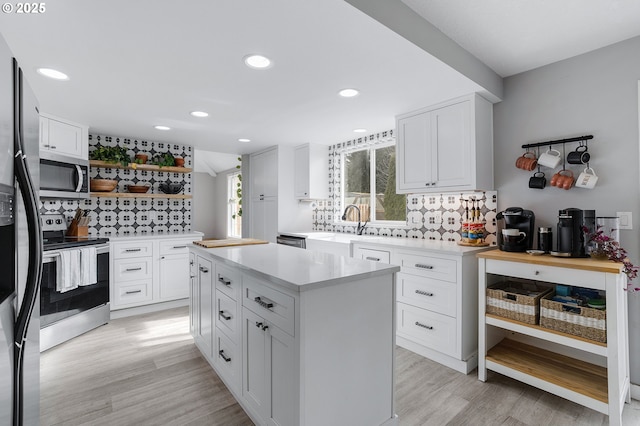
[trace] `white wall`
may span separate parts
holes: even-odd
[[[194,196],[192,200],[192,230],[203,232],[205,239],[210,238],[215,238],[217,234],[216,224],[212,219],[214,216],[213,212],[221,202],[216,201],[220,198],[218,195],[216,184],[219,179],[213,177],[206,173],[193,173],[193,192]]]
[[[617,211],[631,211],[635,222],[633,230],[620,232],[622,246],[626,248],[634,264],[640,264],[640,220],[639,171],[638,82],[640,77],[640,37],[504,79],[504,101],[494,106],[494,156],[496,188],[499,192],[498,211],[511,206],[520,206],[534,211],[536,215],[536,226],[556,226],[558,209],[570,207],[596,210],[597,216],[614,216]],[[592,190],[573,188],[568,191],[549,186],[543,190],[528,189],[528,180],[531,174],[515,168],[514,164],[517,157],[523,153],[522,144],[565,138],[593,133],[594,137],[588,148],[592,156],[591,164],[599,178],[597,187]],[[631,364],[631,381],[640,384],[640,294],[629,294]]]

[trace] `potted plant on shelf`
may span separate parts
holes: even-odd
[[[121,165],[126,167],[131,162],[131,158],[128,153],[126,148],[121,147],[117,146],[112,147],[108,146],[98,146],[91,152],[90,156],[91,160],[104,161],[108,163],[120,163]]]
[[[169,152],[164,153],[155,155],[151,161],[151,165],[152,164],[156,165],[160,167],[166,166],[165,167],[175,166],[175,159],[173,155]]]
[[[583,227],[583,231],[588,237],[588,241],[593,243],[593,249],[590,254],[591,258],[605,260],[606,259],[623,264],[622,272],[626,274],[628,278],[627,286],[627,290],[632,291],[640,291],[640,287],[631,286],[631,281],[637,277],[638,272],[638,268],[629,260],[627,252],[624,248],[620,246],[620,243],[604,233],[600,225],[595,232],[590,235],[588,227]]]

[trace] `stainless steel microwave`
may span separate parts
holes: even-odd
[[[87,199],[90,197],[89,188],[89,164],[88,160],[79,159],[40,151],[40,197],[45,198],[68,199]]]

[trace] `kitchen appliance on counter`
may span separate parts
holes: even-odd
[[[43,151],[40,155],[40,198],[67,199],[88,199],[90,196],[89,173],[89,161],[77,158],[69,157],[54,153]]]
[[[534,212],[518,207],[510,207],[496,215],[496,219],[498,227],[497,234],[498,246],[500,250],[510,252],[524,252],[533,248],[534,235],[535,217]]]
[[[39,347],[39,317],[38,292],[42,270],[42,245],[38,199],[39,175],[39,117],[36,99],[4,40],[0,35],[0,259],[2,267],[0,276],[0,425],[38,425],[40,416],[39,405],[39,376],[40,370]]]
[[[567,208],[559,211],[557,229],[557,247],[556,251],[551,253],[552,255],[566,257],[588,257],[588,252],[587,247],[589,243],[585,235],[585,228],[588,235],[595,232],[596,224],[595,210],[583,210],[575,208]]]
[[[293,247],[305,249],[306,247],[306,239],[304,236],[300,236],[287,234],[279,234],[276,240],[277,244],[287,245]]]
[[[110,318],[109,293],[109,246],[107,238],[78,237],[66,236],[67,226],[64,216],[59,214],[42,215],[43,229],[43,271],[40,289],[40,351],[46,350],[108,322]],[[74,274],[73,263],[78,271],[76,276],[65,276],[65,274]]]

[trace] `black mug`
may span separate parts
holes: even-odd
[[[590,159],[590,154],[587,152],[588,148],[587,146],[578,146],[575,151],[570,152],[567,156],[567,162],[571,164],[587,164]]]
[[[546,185],[546,181],[545,174],[542,172],[537,172],[530,178],[529,183],[529,188],[539,189],[543,189]]]

